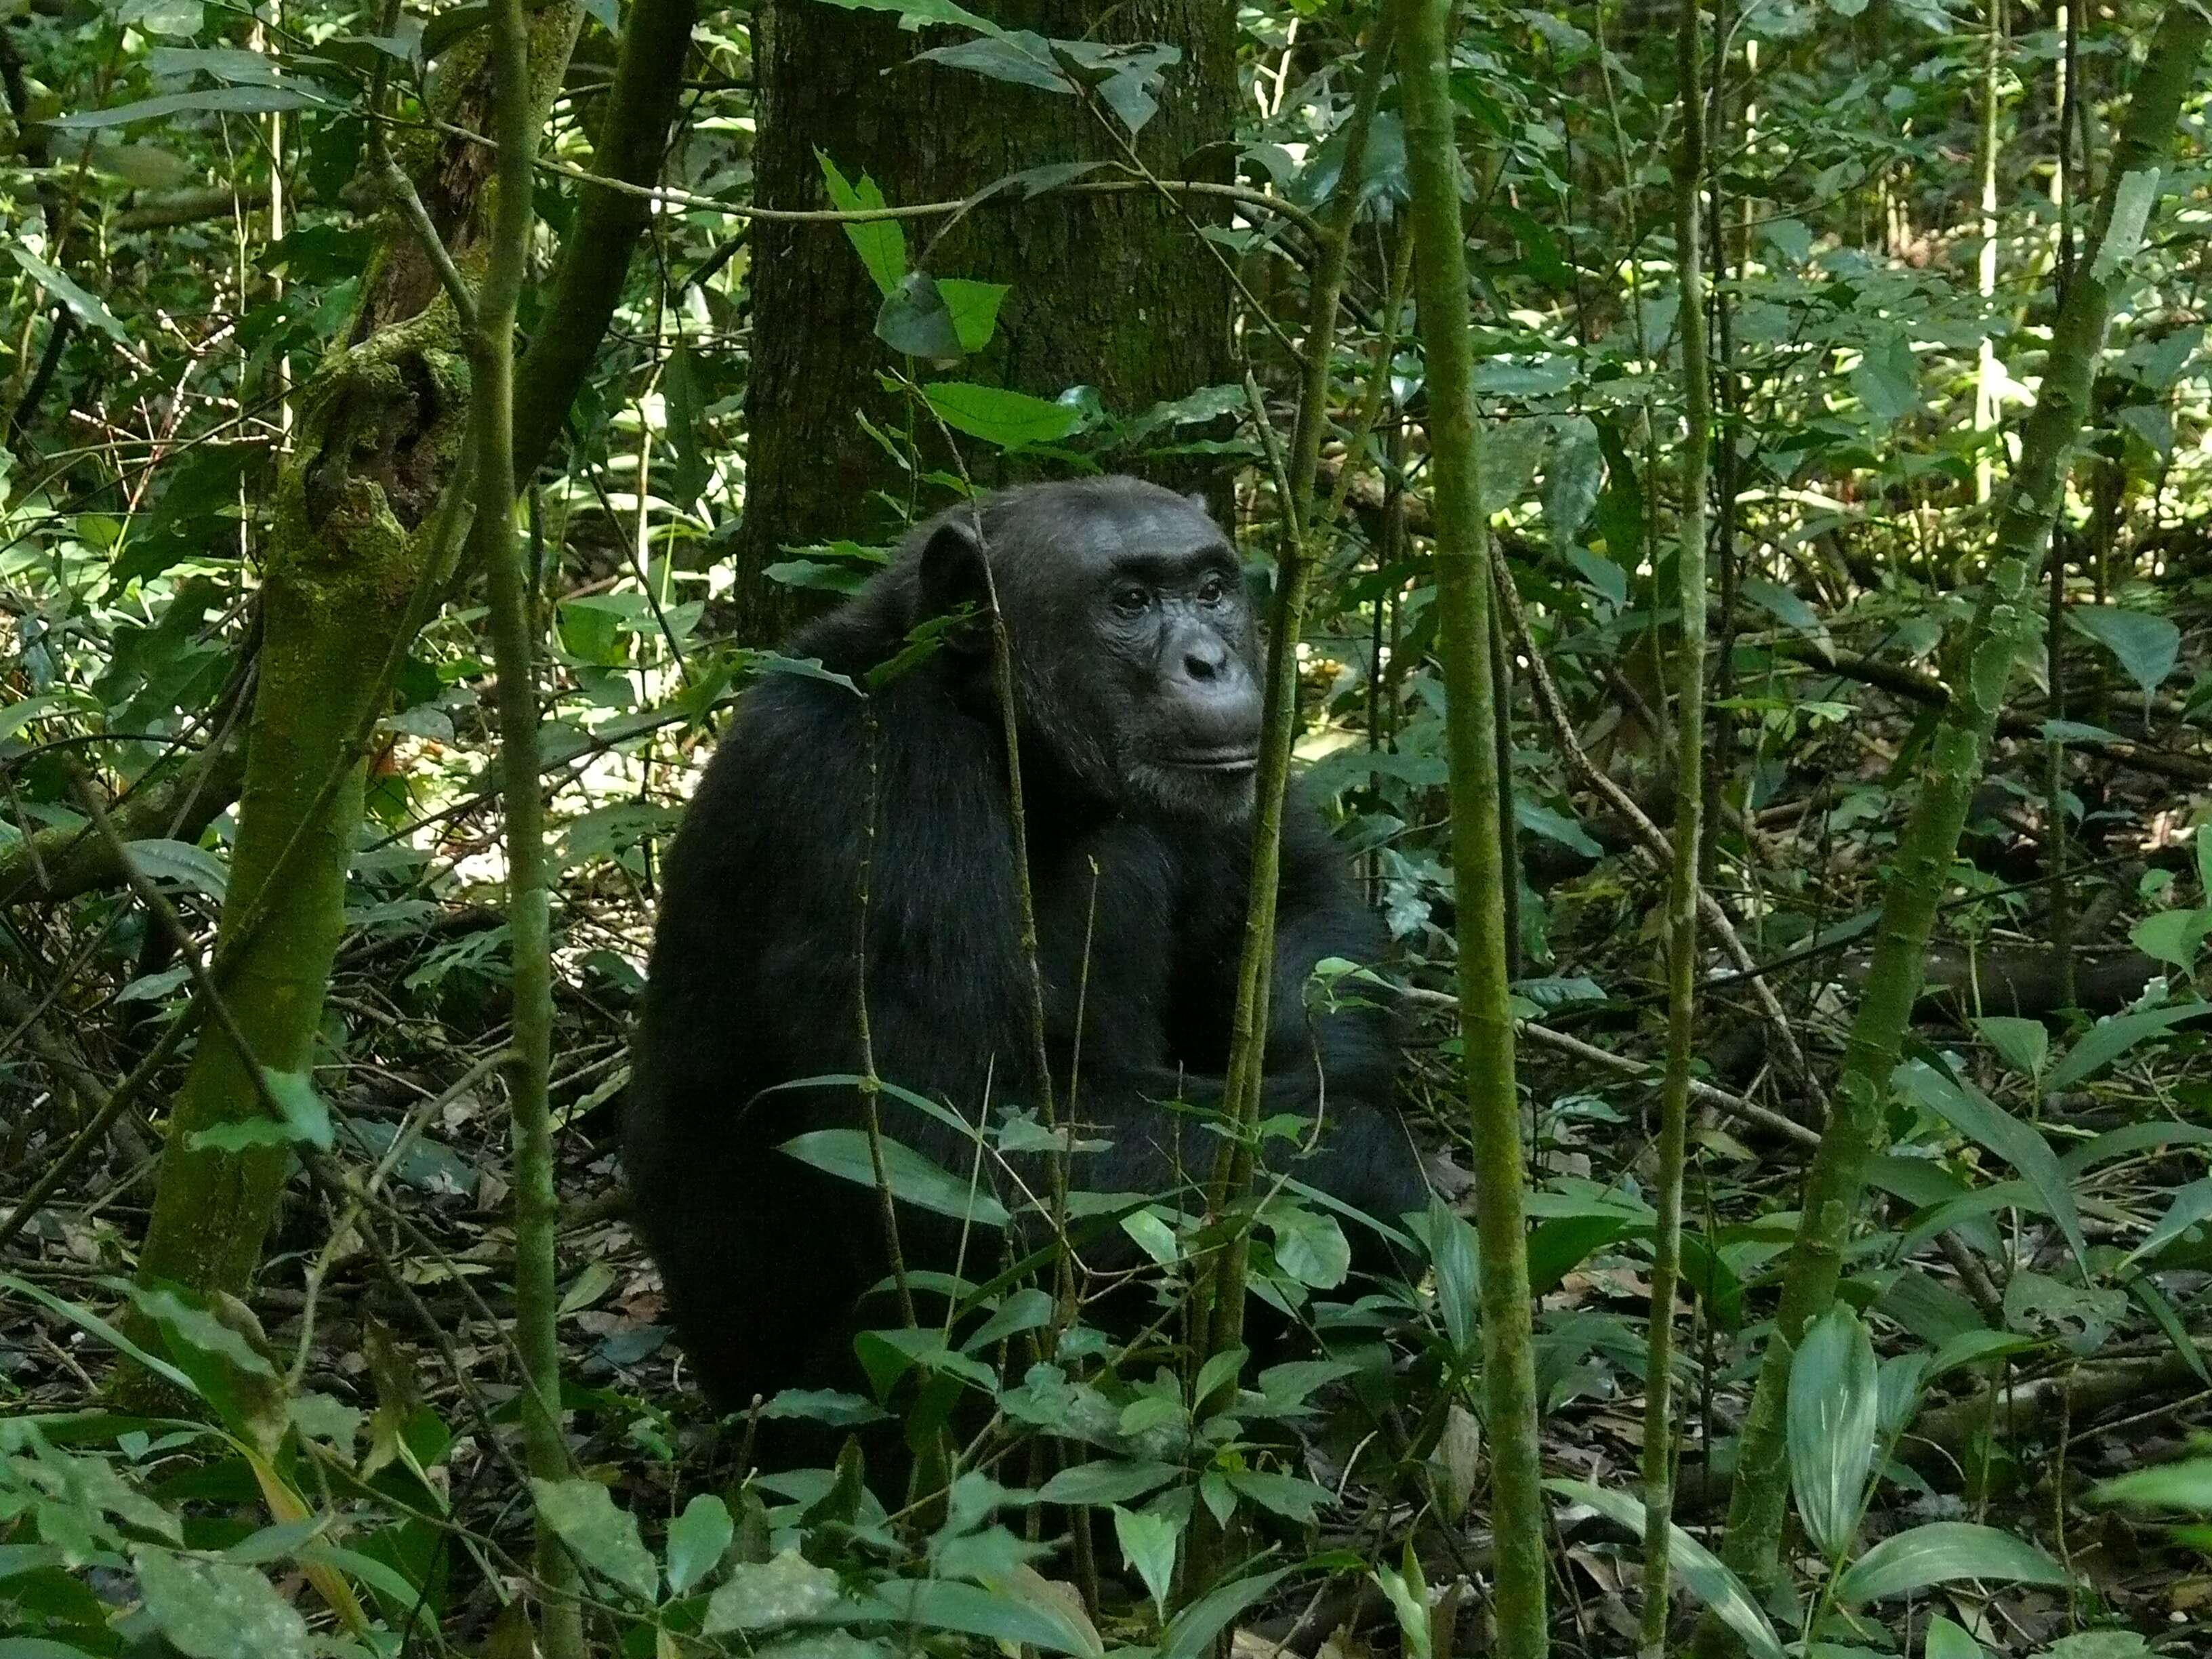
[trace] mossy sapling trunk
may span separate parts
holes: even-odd
[[[1829,1121],[1808,1173],[1778,1313],[1737,1455],[1723,1556],[1756,1592],[1773,1579],[1788,1490],[1784,1424],[1789,1374],[1797,1340],[1833,1301],[1851,1228],[1860,1209],[1869,1160],[1882,1146],[1889,1079],[1923,977],[1928,941],[1973,790],[1981,777],[2014,662],[2039,621],[2040,576],[2116,296],[2128,282],[2166,154],[2212,25],[2188,0],[2167,8],[2141,70],[2086,246],[2060,306],[2038,398],[2001,505],[1993,562],[1954,659],[1954,695],[1939,720],[1881,910],[1871,967],[1850,1030]],[[1710,1618],[1700,1626],[1698,1651],[1710,1656],[1729,1650],[1735,1638]]]
[[[548,862],[545,853],[535,621],[514,510],[516,495],[514,325],[532,225],[532,166],[544,114],[532,98],[532,50],[521,0],[493,0],[489,27],[496,173],[490,191],[490,225],[467,343],[471,374],[471,439],[477,502],[471,549],[488,585],[502,755],[515,1060],[507,1068],[512,1121],[516,1340],[526,1372],[522,1422],[526,1465],[536,1482],[557,1482],[571,1472],[561,1419],[556,1245],[559,1214],[548,1084],[553,1018]],[[539,1629],[549,1659],[583,1659],[585,1649],[576,1569],[544,1514],[539,1515],[535,1564],[544,1602]]]
[[[1503,889],[1504,873],[1490,619],[1492,550],[1480,486],[1480,435],[1471,386],[1474,367],[1459,163],[1447,62],[1451,0],[1395,0],[1413,232],[1416,240],[1416,294],[1429,398],[1427,428],[1432,461],[1437,602],[1441,617],[1465,1081],[1472,1131],[1486,1425],[1490,1442],[1496,1561],[1497,1651],[1505,1659],[1540,1659],[1547,1651],[1546,1553],[1522,1187],[1523,1176]]]
[[[219,954],[236,953],[224,988],[259,1066],[293,1073],[310,1066],[343,921],[345,877],[362,810],[362,739],[387,683],[387,665],[421,616],[416,598],[447,555],[453,514],[434,511],[461,459],[470,403],[464,333],[427,250],[396,216],[366,274],[352,323],[301,392],[296,449],[280,476],[262,579],[263,638]],[[258,1262],[286,1164],[282,1147],[228,1153],[193,1147],[198,1131],[259,1113],[246,1059],[228,1041],[202,1040],[173,1107],[139,1276],[201,1290],[243,1291]],[[428,216],[464,273],[480,268],[488,228],[491,151],[473,138],[423,138],[405,161]],[[456,47],[439,72],[431,113],[453,128],[483,131],[492,106],[488,39],[481,32]],[[581,8],[558,0],[532,15],[531,121],[540,128],[573,43]],[[250,938],[234,935],[258,910]]]
[[[1680,356],[1685,407],[1677,567],[1680,628],[1674,824],[1667,912],[1668,1041],[1656,1147],[1656,1217],[1647,1358],[1643,1457],[1645,1504],[1644,1600],[1638,1643],[1639,1659],[1663,1659],[1668,1628],[1674,1461],[1671,1411],[1674,1304],[1679,1282],[1686,1124],[1695,1032],[1700,841],[1705,799],[1704,783],[1707,482],[1713,415],[1705,327],[1705,290],[1699,232],[1705,141],[1701,7],[1691,0],[1682,7],[1678,40],[1680,137],[1674,176]]]

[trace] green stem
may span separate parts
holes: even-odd
[[[1491,657],[1491,538],[1482,506],[1480,434],[1474,404],[1472,327],[1448,61],[1451,0],[1395,0],[1419,322],[1426,362],[1434,495],[1436,583],[1442,624],[1466,1090],[1472,1127],[1487,1421],[1492,1452],[1496,1560],[1497,1651],[1505,1659],[1541,1659],[1547,1650],[1545,1533],[1522,1194],[1523,1176],[1502,893],[1504,870]]]
[[[1668,1625],[1673,1481],[1671,1403],[1674,1304],[1680,1277],[1683,1179],[1695,1022],[1705,710],[1707,473],[1712,422],[1698,210],[1705,166],[1702,10],[1694,2],[1683,6],[1678,46],[1681,133],[1674,177],[1682,373],[1686,414],[1677,569],[1680,639],[1674,838],[1668,908],[1668,1030],[1659,1133],[1643,1459],[1645,1504],[1644,1600],[1638,1646],[1640,1659],[1662,1659]]]
[[[509,1067],[514,1187],[516,1340],[526,1369],[522,1419],[526,1466],[538,1480],[561,1480],[570,1470],[560,1415],[560,1353],[556,1333],[558,1202],[549,1092],[553,1013],[548,861],[545,850],[535,636],[527,575],[514,522],[514,325],[532,226],[532,167],[539,134],[531,92],[530,46],[522,0],[491,0],[492,132],[496,146],[490,231],[469,344],[472,374],[471,432],[476,462],[475,551],[487,581],[504,768],[508,915],[513,959],[513,1062]],[[585,1650],[576,1569],[550,1527],[540,1520],[535,1563],[544,1596],[541,1642],[551,1659],[582,1659]]]
[[[2089,236],[2059,310],[2042,383],[1999,514],[1995,557],[1956,658],[1954,695],[1943,711],[1882,906],[1867,986],[1852,1023],[1830,1121],[1807,1176],[1799,1224],[1785,1269],[1779,1310],[1739,1444],[1723,1556],[1756,1593],[1773,1580],[1787,1490],[1784,1422],[1790,1370],[1797,1340],[1833,1301],[1870,1158],[1882,1147],[1887,1085],[1923,977],[1929,938],[2018,654],[2039,620],[2039,579],[2116,297],[2129,278],[2158,177],[2212,26],[2187,0],[2166,8],[2138,78]],[[1712,1656],[1733,1650],[1735,1638],[1711,1618],[1699,1629],[1698,1652]]]

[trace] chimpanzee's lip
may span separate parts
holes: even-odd
[[[1168,757],[1164,763],[1180,769],[1237,774],[1255,770],[1258,757],[1256,750],[1242,748],[1221,748],[1211,750],[1187,751]]]

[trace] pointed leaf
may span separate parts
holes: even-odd
[[[1669,1561],[1672,1572],[1680,1583],[1739,1636],[1755,1659],[1784,1659],[1784,1649],[1768,1619],[1733,1571],[1694,1538],[1670,1523]],[[1640,1499],[1586,1482],[1553,1478],[1545,1481],[1546,1488],[1589,1507],[1640,1537],[1644,1527],[1644,1506]]]
[[[1808,1331],[1790,1364],[1786,1429],[1792,1486],[1808,1534],[1826,1558],[1833,1560],[1848,1547],[1858,1526],[1865,1485],[1875,1452],[1879,1389],[1875,1354],[1866,1331],[1851,1308],[1839,1302]]]
[[[1837,1601],[1848,1606],[1910,1594],[1937,1583],[1968,1580],[2064,1586],[2069,1580],[2065,1568],[2037,1546],[1992,1527],[1966,1522],[1947,1522],[1925,1524],[1882,1540],[1838,1577],[1833,1588]]]

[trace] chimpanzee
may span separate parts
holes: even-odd
[[[1221,1141],[1165,1103],[1218,1101],[1231,1038],[1261,714],[1255,623],[1236,551],[1199,503],[1127,477],[1012,489],[923,524],[879,576],[788,648],[858,685],[902,652],[918,658],[864,696],[833,681],[781,672],[750,689],[713,759],[668,857],[634,1067],[626,1163],[636,1224],[664,1275],[678,1334],[711,1399],[726,1410],[788,1385],[858,1387],[854,1329],[897,1322],[895,1310],[860,1320],[855,1303],[890,1272],[878,1194],[776,1150],[804,1131],[866,1121],[858,1090],[775,1085],[865,1070],[856,988],[865,958],[867,1027],[876,1076],[954,1107],[970,1123],[1008,1103],[1036,1107],[1034,996],[1021,932],[1005,731],[988,608],[993,584],[1011,643],[1022,788],[1054,1091],[1085,1141],[1111,1146],[1073,1158],[1078,1190],[1163,1193],[1203,1182]],[[1424,1168],[1394,1104],[1391,1046],[1382,1015],[1347,1004],[1315,1018],[1303,992],[1319,960],[1376,961],[1385,943],[1316,815],[1294,799],[1285,818],[1263,1111],[1322,1118],[1312,1153],[1278,1139],[1272,1164],[1386,1222],[1427,1205]],[[988,1279],[1000,1267],[1000,1237],[959,1224],[902,1203],[898,1230],[906,1267]],[[907,1103],[878,1095],[884,1133],[967,1177],[974,1145]],[[1118,1231],[1097,1243],[1116,1266],[1133,1260]],[[912,651],[918,628],[936,619],[934,650]],[[1015,1210],[1020,1191],[999,1171],[1000,1195]],[[1024,1184],[1047,1190],[1033,1160]]]

